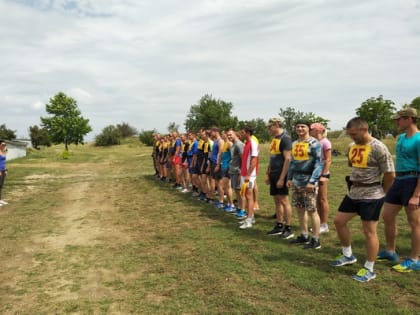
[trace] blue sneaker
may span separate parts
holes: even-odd
[[[354,277],[353,275],[353,279],[360,282],[367,282],[371,280],[376,278],[376,274],[373,272],[372,272],[365,268],[363,268],[359,270],[359,271]]]
[[[224,203],[217,201],[218,202],[214,202],[213,204],[216,208],[220,209],[224,209],[225,206]]]
[[[247,217],[247,212],[245,210],[241,210],[237,212],[236,215],[237,219],[242,219]]]
[[[235,207],[234,207],[231,205],[227,205],[224,207],[224,211],[230,213],[230,212],[234,212],[236,211]]]
[[[414,262],[411,258],[407,258],[401,263],[392,267],[392,269],[398,272],[403,272],[420,271],[420,261]]]
[[[352,255],[349,257],[348,257],[344,255],[339,255],[335,260],[330,263],[330,265],[335,267],[347,265],[357,262],[357,258],[353,255]]]
[[[398,262],[399,260],[398,254],[395,252],[392,253],[386,250],[383,250],[379,252],[377,256],[377,261],[387,261]]]

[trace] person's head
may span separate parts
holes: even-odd
[[[275,117],[269,119],[267,124],[268,130],[270,135],[276,135],[280,132],[283,127],[285,121],[283,117]]]
[[[233,129],[228,129],[226,132],[227,137],[229,141],[234,142],[236,142],[238,138],[238,137],[236,133]]]
[[[349,137],[357,144],[364,144],[368,142],[370,138],[369,131],[368,123],[363,119],[359,117],[354,117],[348,121],[346,127],[346,131]]]
[[[194,140],[196,137],[195,133],[192,131],[188,131],[188,139],[190,140]]]
[[[210,129],[211,135],[209,136],[213,139],[217,139],[218,138],[220,134],[219,133],[219,128],[215,127],[213,127]]]
[[[315,137],[316,138],[322,138],[325,134],[326,130],[325,126],[320,123],[312,123],[310,126],[310,132],[311,136]]]
[[[245,127],[241,128],[240,133],[242,140],[246,140],[250,138],[253,134],[253,130],[251,126],[243,126]]]
[[[7,146],[6,142],[4,140],[0,140],[0,150],[5,151]]]
[[[417,125],[418,114],[416,109],[411,107],[405,107],[392,116],[392,119],[394,119],[399,129],[404,130],[408,128],[412,125]]]
[[[295,131],[299,138],[304,138],[308,136],[309,136],[310,124],[311,123],[305,120],[298,120],[295,124]]]

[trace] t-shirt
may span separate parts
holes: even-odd
[[[412,136],[407,138],[405,133],[401,134],[398,138],[396,146],[396,168],[395,166],[397,172],[404,172],[415,171],[420,172],[420,165],[419,161],[420,155],[420,132],[418,132]],[[413,176],[417,177],[417,175],[407,175],[407,177]]]
[[[386,146],[382,142],[375,138],[373,138],[371,142],[363,145],[352,143],[349,146],[348,156],[349,164],[352,168],[350,178],[351,181],[358,182],[366,184],[370,183],[381,182],[383,173],[394,172],[394,166],[391,154]],[[353,199],[379,199],[385,196],[385,194],[382,185],[378,185],[365,187],[354,185],[352,185],[348,196]]]
[[[234,142],[230,149],[231,155],[231,160],[229,166],[229,174],[240,174],[240,171],[242,158],[244,147],[244,143],[240,140],[238,138],[238,140]]]
[[[280,135],[278,135],[273,138],[270,145],[270,158],[269,167],[271,176],[280,176],[283,169],[284,162],[284,158],[283,151],[292,151],[292,140],[287,134],[283,133]]]
[[[314,183],[318,182],[322,170],[322,166],[320,162],[321,158],[321,145],[319,141],[312,137],[310,137],[304,140],[297,140],[293,142],[292,147],[292,160],[288,172],[288,180],[293,180],[293,185],[297,187],[301,187],[306,186],[309,182]]]
[[[250,166],[251,158],[251,157],[255,157],[258,158],[259,153],[258,141],[254,136],[250,138],[250,140],[246,142],[244,147],[241,164],[241,176],[247,176],[248,170]],[[257,160],[257,164],[256,166],[250,175],[251,176],[257,176],[258,172],[258,159]]]
[[[325,164],[325,158],[326,160],[325,153],[326,152],[332,149],[332,145],[330,141],[326,138],[325,137],[318,141],[321,143],[321,163],[323,168]]]

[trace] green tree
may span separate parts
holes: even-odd
[[[200,99],[199,104],[191,106],[184,125],[185,125],[186,130],[197,130],[201,128],[210,128],[217,125],[220,129],[235,128],[237,127],[238,121],[237,117],[232,115],[233,104],[222,100],[213,98],[211,95],[205,95]]]
[[[322,117],[318,116],[312,112],[307,112],[307,113],[297,110],[291,107],[280,108],[279,115],[285,119],[284,128],[287,132],[293,139],[297,139],[297,135],[295,130],[295,126],[296,122],[301,121],[306,121],[310,123],[314,123],[317,122],[323,124],[328,130],[328,124],[329,120]]]
[[[122,138],[126,138],[131,137],[137,134],[138,132],[136,128],[131,126],[127,123],[123,122],[124,123],[118,124],[117,123],[116,128],[120,130]]]
[[[356,109],[356,115],[357,115],[367,121],[369,125],[369,128],[373,136],[377,138],[382,138],[387,134],[395,131],[395,124],[392,117],[396,110],[394,102],[390,100],[385,100],[381,94],[376,98],[372,97],[363,102],[360,107]]]
[[[89,124],[89,120],[82,117],[76,101],[72,98],[67,96],[62,92],[60,92],[54,96],[46,106],[46,112],[53,116],[47,117],[41,117],[41,126],[46,129],[51,137],[52,143],[57,144],[64,143],[66,152],[70,144],[83,144],[84,136],[92,130]]]
[[[153,136],[156,132],[156,130],[142,130],[139,135],[139,140],[144,144],[148,146],[153,146],[155,141]]]
[[[270,136],[268,130],[266,122],[261,118],[256,118],[256,119],[241,121],[238,122],[238,129],[240,129],[244,127],[245,126],[250,126],[253,130],[254,135],[258,138],[258,140],[262,143],[266,142],[270,140]]]
[[[29,132],[32,145],[35,149],[39,149],[39,147],[43,145],[48,147],[51,146],[51,141],[50,136],[48,132],[45,128],[40,128],[39,126],[35,125],[29,127]]]
[[[420,112],[420,96],[415,98],[414,98],[411,103],[410,106],[411,107],[415,108],[419,114]]]
[[[122,135],[121,130],[115,126],[114,125],[110,125],[106,127],[105,127],[100,134],[95,137],[95,145],[98,146],[107,146],[118,145],[121,143]]]
[[[1,124],[3,125],[0,125],[0,139],[5,140],[11,140],[16,139],[16,131],[14,131],[10,129],[7,128],[5,124]]]
[[[167,129],[169,133],[172,133],[173,131],[177,131],[178,133],[179,129],[179,124],[177,124],[174,122],[170,122],[168,125]]]

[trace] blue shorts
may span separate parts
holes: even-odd
[[[394,181],[385,198],[385,202],[390,204],[401,205],[405,207],[408,205],[409,200],[413,194],[418,182],[418,178],[416,177],[399,178],[397,177]]]
[[[346,195],[342,201],[338,209],[339,212],[350,213],[356,213],[360,216],[362,221],[379,221],[380,212],[384,202],[384,198],[377,199],[357,200],[352,199]]]

